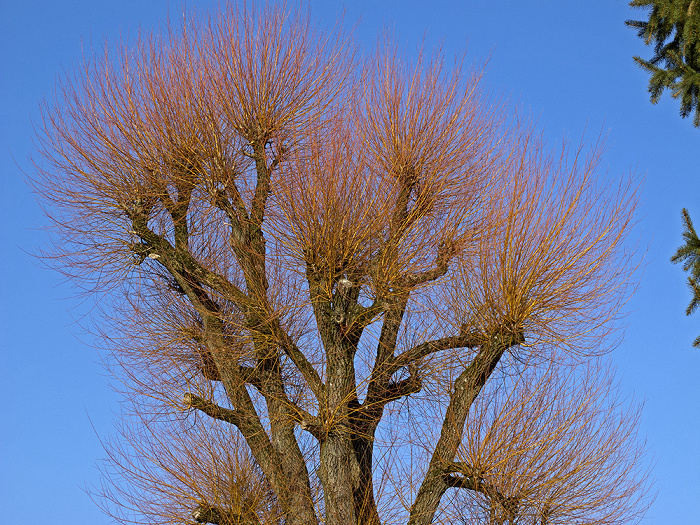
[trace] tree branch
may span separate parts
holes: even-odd
[[[392,365],[392,374],[400,368],[438,351],[460,348],[474,348],[480,345],[484,342],[484,336],[476,332],[462,332],[456,336],[449,336],[419,344],[405,351],[397,357]]]
[[[296,420],[299,424],[300,428],[310,433],[320,441],[324,438],[325,432],[324,427],[319,417],[312,415],[294,403],[292,403],[293,407],[296,412]]]
[[[236,203],[235,208],[227,198],[225,193],[230,193],[230,190],[225,191],[215,189],[211,190],[213,200],[215,205],[226,214],[230,222],[231,230],[231,237],[236,240],[236,244],[240,245],[243,244],[244,233],[243,224],[246,224],[249,220],[248,214],[242,199],[235,184],[230,184],[233,188],[233,198]]]
[[[202,266],[187,250],[173,247],[168,240],[152,231],[147,225],[147,219],[143,215],[132,219],[132,226],[135,233],[149,245],[154,255],[158,255],[158,260],[167,268],[176,280],[182,275],[188,274],[200,282],[228,297],[245,313],[249,308],[249,300],[247,294],[231,283],[224,277]]]
[[[302,375],[319,402],[324,399],[325,393],[325,387],[317,371],[282,327],[280,322],[276,319],[274,326],[281,347],[287,356],[294,364]]]
[[[384,393],[384,397],[380,400],[384,402],[389,402],[411,394],[419,392],[422,388],[422,380],[418,374],[416,366],[412,366],[410,369],[410,373],[409,378],[394,382],[390,382]]]
[[[489,496],[496,495],[502,502],[513,498],[508,498],[499,492],[494,486],[484,483],[481,472],[465,462],[459,462],[452,462],[447,465],[444,470],[448,486],[458,488],[462,488],[477,491]],[[454,476],[455,473],[461,474],[463,476]]]
[[[202,285],[209,287],[228,298],[240,309],[249,328],[276,339],[271,327],[270,309],[266,295],[267,283],[265,278],[264,255],[264,241],[261,230],[256,230],[252,251],[239,250],[239,261],[243,266],[250,295],[243,292],[223,277],[201,266],[187,250],[174,248],[168,241],[148,228],[146,215],[142,214],[132,220],[134,230],[153,247],[159,261],[170,273],[204,317],[207,343],[228,396],[236,410],[224,409],[195,397],[188,399],[194,406],[212,417],[234,424],[241,431],[257,460],[277,493],[289,489],[289,497],[281,497],[281,503],[288,512],[293,500],[303,500],[302,506],[307,507],[310,494],[307,469],[294,435],[293,408],[284,391],[277,352],[272,355],[262,341],[255,342],[258,363],[266,372],[259,385],[268,405],[268,412],[287,416],[272,422],[270,437],[263,427],[240,374],[239,366],[231,361],[227,356],[222,320],[214,303]]]
[[[408,294],[403,294],[393,299],[390,309],[386,310],[377,347],[375,361],[371,374],[363,412],[365,417],[378,420],[382,414],[383,408],[388,401],[385,401],[385,393],[392,375],[399,367],[392,369],[395,360],[394,356],[398,335],[405,311],[408,299]]]
[[[253,145],[255,165],[256,163],[257,181],[256,188],[251,207],[250,219],[254,228],[259,228],[263,222],[267,198],[270,192],[271,182],[271,167],[268,168],[265,151],[265,138],[257,138]]]
[[[241,416],[236,410],[226,409],[191,393],[188,392],[184,394],[184,401],[188,407],[199,410],[213,418],[219,420],[239,426],[241,422]]]
[[[440,437],[436,445],[425,476],[411,509],[408,525],[427,525],[432,522],[443,494],[448,487],[444,471],[445,465],[453,462],[464,431],[464,426],[469,409],[507,349],[525,341],[522,332],[496,333],[482,343],[479,351],[471,362],[455,381],[443,422]]]
[[[446,274],[449,268],[450,261],[457,251],[454,243],[441,243],[439,246],[434,268],[416,275],[412,275],[405,277],[406,287],[412,288],[438,279]]]
[[[368,388],[368,394],[360,410],[362,416],[360,419],[366,424],[375,424],[380,420],[384,408],[388,403],[409,395],[419,392],[422,388],[422,380],[414,363],[409,366],[409,377],[405,379],[394,382],[387,380],[383,389],[378,381],[374,384],[370,392]]]
[[[505,512],[511,523],[515,523],[519,508],[520,498],[516,496],[507,497],[493,486],[489,484],[484,483],[480,477],[472,472],[471,475],[464,474],[464,477],[447,474],[444,479],[447,487],[454,488],[458,488],[476,491],[486,495],[492,502],[496,502]],[[460,469],[458,472],[463,473]]]

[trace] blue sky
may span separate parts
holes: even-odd
[[[681,268],[668,262],[681,240],[680,208],[687,207],[700,227],[699,130],[678,116],[678,105],[666,95],[658,106],[650,105],[646,90],[647,77],[632,61],[633,54],[651,55],[623,21],[644,13],[631,11],[623,0],[574,2],[550,1],[382,1],[356,0],[346,2],[345,20],[351,25],[360,20],[355,34],[365,49],[372,47],[380,30],[389,29],[409,54],[415,52],[425,36],[428,45],[442,41],[447,56],[458,54],[467,46],[469,60],[479,62],[490,57],[485,78],[487,88],[533,116],[553,144],[565,136],[577,143],[584,132],[593,140],[601,130],[608,139],[603,163],[611,179],[635,172],[644,178],[635,240],[646,261],[637,292],[629,303],[625,339],[612,355],[624,393],[646,402],[640,428],[653,458],[658,497],[648,513],[646,524],[689,523],[696,518],[700,493],[700,351],[690,345],[700,331],[700,314],[687,319],[683,314],[690,297]],[[109,522],[82,489],[99,481],[95,463],[103,454],[98,436],[109,436],[119,405],[100,360],[76,321],[89,313],[89,303],[80,301],[58,273],[45,269],[29,253],[47,245],[46,222],[21,173],[31,173],[32,119],[37,119],[40,99],[51,96],[58,76],[78,63],[84,51],[142,30],[158,29],[169,15],[176,19],[181,3],[153,0],[88,1],[8,0],[0,2],[0,201],[0,271],[4,281],[0,295],[0,366],[4,398],[0,428],[0,502],[4,523],[100,524]],[[345,2],[311,0],[312,15],[323,24],[331,24],[341,12]],[[205,10],[214,2],[188,0],[187,9]]]

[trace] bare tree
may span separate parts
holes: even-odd
[[[204,21],[192,20],[164,35],[140,38],[116,55],[96,59],[61,84],[55,103],[45,105],[35,186],[56,226],[56,263],[90,294],[101,294],[101,332],[129,400],[121,442],[110,446],[102,501],[120,520],[153,523],[285,524],[474,523],[623,523],[643,514],[647,484],[635,438],[636,412],[607,402],[612,391],[609,376],[590,372],[594,356],[607,352],[633,268],[623,246],[635,200],[629,182],[605,186],[596,175],[599,147],[550,154],[534,132],[481,94],[478,74],[445,67],[440,53],[424,53],[411,65],[388,43],[359,60],[352,40],[339,28],[325,35],[313,29],[306,15],[274,7],[223,8]]]

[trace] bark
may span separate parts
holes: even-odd
[[[354,492],[360,488],[360,478],[359,463],[354,453],[349,416],[349,401],[355,397],[354,350],[346,341],[338,341],[338,343],[326,349],[328,358],[327,407],[323,416],[323,424],[327,432],[320,444],[320,465],[319,476],[323,485],[326,510],[326,523],[333,525],[347,523],[357,523],[354,501]]]
[[[317,523],[313,507],[307,466],[294,433],[295,416],[285,392],[282,376],[278,342],[281,326],[269,303],[267,295],[268,285],[265,266],[265,240],[261,228],[270,187],[271,169],[268,165],[265,153],[265,137],[259,134],[252,140],[258,180],[249,216],[238,216],[232,226],[238,233],[232,231],[231,244],[244,275],[248,296],[253,304],[246,317],[247,328],[253,333],[255,352],[261,377],[261,391],[265,398],[270,419],[270,442],[281,467],[285,487],[274,487],[280,500],[287,500],[286,514],[288,523]]]
[[[264,157],[264,148],[256,147],[258,183],[250,215],[241,202],[236,208],[223,195],[214,194],[215,204],[224,210],[231,220],[231,245],[245,277],[246,291],[239,290],[226,280],[201,266],[188,251],[187,226],[187,212],[191,191],[189,186],[178,187],[177,201],[163,191],[160,198],[172,218],[175,229],[175,246],[149,229],[147,223],[147,210],[133,212],[132,222],[134,230],[145,242],[149,257],[155,255],[171,275],[179,289],[188,297],[203,319],[205,353],[203,360],[205,377],[222,382],[234,410],[224,409],[190,395],[188,403],[215,418],[230,422],[240,430],[278,497],[288,525],[317,523],[312,501],[308,470],[294,433],[294,414],[284,390],[277,343],[280,338],[281,327],[268,302],[267,295],[268,284],[265,272],[265,242],[261,228],[269,186],[270,172]],[[219,305],[205,289],[204,285],[233,301],[244,315],[246,328],[252,333],[257,360],[256,373],[246,373],[231,357],[224,335],[224,323]],[[268,414],[272,414],[270,436],[264,429],[245,384],[254,384],[266,398]],[[238,195],[235,184],[229,194]]]
[[[471,363],[456,379],[442,426],[441,435],[436,445],[425,476],[411,509],[408,525],[429,525],[432,521],[444,493],[449,486],[447,476],[454,459],[464,431],[464,426],[469,409],[484,385],[493,372],[505,351],[511,346],[525,342],[522,333],[513,333],[506,337],[496,336],[483,345]]]
[[[350,420],[353,428],[352,437],[352,447],[359,469],[359,486],[353,490],[353,500],[358,523],[364,525],[380,525],[380,521],[374,496],[373,473],[373,455],[374,437],[377,424],[367,424],[360,418],[352,416],[360,412],[361,406],[355,398],[350,405],[351,415]]]

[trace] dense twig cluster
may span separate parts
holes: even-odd
[[[278,8],[223,8],[200,25],[194,19],[165,35],[141,38],[120,53],[91,63],[62,85],[56,104],[46,107],[41,138],[43,159],[34,182],[56,224],[58,264],[91,292],[109,290],[102,333],[123,379],[135,419],[123,427],[126,446],[111,445],[104,502],[119,519],[156,523],[285,524],[474,523],[623,523],[644,511],[646,486],[634,435],[636,413],[607,403],[611,382],[589,366],[592,356],[605,350],[633,269],[621,248],[635,201],[627,183],[605,188],[596,177],[597,149],[552,157],[530,129],[510,119],[479,92],[479,74],[465,74],[459,63],[448,71],[439,52],[407,63],[389,43],[360,60],[340,29],[326,36],[315,31],[304,16]]]

